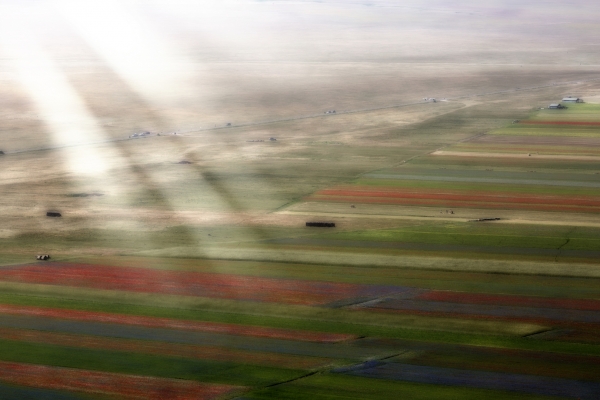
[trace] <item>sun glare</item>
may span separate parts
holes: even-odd
[[[58,10],[102,59],[134,90],[148,101],[160,103],[178,98],[187,88],[186,82],[188,63],[173,50],[174,44],[169,42],[158,32],[160,28],[142,16],[129,9],[126,3],[116,1],[84,2],[58,0],[53,3]]]
[[[2,18],[2,46],[27,93],[41,115],[51,134],[53,145],[58,148],[68,147],[81,144],[101,142],[106,139],[101,129],[93,116],[86,107],[79,95],[68,81],[65,75],[56,64],[41,47],[29,28],[25,19]],[[68,156],[66,161],[70,170],[77,175],[99,175],[108,169],[106,155],[99,154],[88,146],[81,146],[75,151],[67,152]]]

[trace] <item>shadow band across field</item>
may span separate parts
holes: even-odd
[[[9,384],[0,383],[0,398],[5,399],[34,400],[75,400],[90,399],[90,397],[61,392],[56,390],[46,389],[41,389],[8,385]]]

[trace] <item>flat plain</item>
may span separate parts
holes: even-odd
[[[503,2],[378,2],[244,1],[193,7],[187,2],[141,4],[7,3],[0,14],[0,105],[0,398],[302,399],[598,399],[600,393],[600,81],[595,39],[600,8],[585,1],[549,3],[544,7]],[[557,110],[547,107],[572,94],[585,100]],[[334,228],[307,227],[305,222],[334,222]],[[50,254],[49,261],[36,261],[37,254]]]

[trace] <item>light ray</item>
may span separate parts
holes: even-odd
[[[25,89],[41,115],[50,132],[54,146],[59,148],[106,140],[104,134],[78,94],[72,87],[60,69],[43,50],[28,28],[27,21],[19,18],[2,18],[1,36],[3,48]],[[88,146],[81,146],[75,151],[67,151],[68,158],[67,162],[69,170],[77,175],[98,175],[104,173],[108,168],[108,154],[100,154]]]
[[[53,3],[60,12],[78,32],[81,36],[108,64],[118,74],[139,94],[147,100],[157,103],[180,99],[190,87],[186,83],[189,64],[173,49],[174,45],[157,32],[157,27],[137,13],[131,12],[126,3],[112,0],[102,1],[74,1],[58,0]]]

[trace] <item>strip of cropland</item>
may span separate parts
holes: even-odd
[[[583,322],[536,318],[535,322],[519,321],[520,313],[533,305],[559,313],[569,309],[596,311],[592,298],[599,292],[596,280],[582,279],[546,278],[541,288],[539,276],[515,285],[513,276],[498,277],[490,286],[492,275],[430,272],[407,270],[360,268],[257,262],[171,259],[147,260],[152,268],[143,267],[145,258],[111,257],[90,262],[46,264],[51,272],[69,271],[70,281],[56,280],[42,284],[33,279],[2,282],[3,292],[0,299],[0,342],[6,350],[0,356],[0,362],[31,366],[22,370],[22,377],[0,376],[0,382],[51,390],[63,390],[75,396],[90,394],[112,394],[103,388],[90,385],[82,390],[74,377],[69,385],[52,385],[45,376],[64,370],[67,377],[73,370],[100,379],[138,379],[163,394],[173,382],[192,388],[198,381],[207,388],[222,388],[249,398],[274,398],[293,391],[299,395],[327,393],[346,378],[336,369],[374,359],[399,359],[405,365],[421,365],[437,368],[427,381],[416,383],[402,375],[357,377],[370,387],[381,386],[383,393],[414,392],[440,397],[478,392],[475,373],[469,382],[443,387],[433,378],[449,368],[467,368],[470,361],[479,369],[512,374],[524,374],[524,382],[541,382],[552,376],[576,385],[575,381],[595,382],[589,365],[598,365],[600,354],[593,342],[580,342],[559,337],[565,331],[589,336],[591,330]],[[262,282],[293,280],[300,287],[324,287],[337,281],[350,297],[336,298],[330,303],[292,304],[270,300],[255,301],[237,297],[227,298],[205,292],[204,297],[175,294],[156,289],[149,293],[137,290],[137,286],[89,287],[77,274],[88,279],[95,267],[99,276],[110,270],[115,281],[135,276],[139,284],[161,286],[155,279],[182,272],[211,277],[211,282],[222,282],[232,278],[231,271],[236,271],[235,281]],[[430,304],[432,300],[455,307],[452,302],[458,296],[468,308],[464,314],[420,315],[397,307],[392,314],[381,309],[390,302]],[[476,307],[495,299],[516,308],[504,318],[497,321],[476,315]],[[539,359],[555,357],[572,365],[559,371],[542,368]],[[507,399],[514,395],[510,389],[489,386],[486,390],[492,398]],[[442,356],[453,351],[465,351],[464,363],[454,366]],[[487,351],[504,361],[495,369],[482,363]],[[541,399],[550,393],[531,385],[536,390],[515,393]],[[279,335],[282,329],[316,335],[307,341],[302,337]],[[24,270],[30,277],[32,265],[3,267],[2,273]],[[551,340],[536,337],[543,332],[558,332],[558,337]],[[226,330],[206,331],[205,327],[228,323]],[[198,398],[211,398],[204,389],[195,392]],[[519,368],[510,368],[510,359],[520,361]],[[221,273],[202,274],[217,267]],[[505,291],[512,291],[514,296],[500,295]],[[261,329],[269,335],[252,333]],[[189,329],[199,323],[203,329]],[[504,310],[502,305],[493,305],[497,310]],[[583,387],[592,387],[593,383],[582,383]],[[344,341],[329,340],[335,336]],[[536,293],[533,297],[521,293]],[[562,296],[562,300],[547,296]],[[174,284],[165,280],[166,287]]]
[[[597,178],[598,139],[594,137],[600,134],[597,117],[600,106],[587,104],[573,104],[568,110],[560,110],[563,120],[553,120],[553,110],[543,110],[532,114],[530,119],[516,122],[505,127],[409,161],[398,167],[371,172],[363,175],[350,184],[320,190],[305,198],[309,202],[372,204],[381,204],[437,208],[442,211],[451,209],[453,214],[462,209],[535,211],[597,214],[600,183]],[[571,129],[584,129],[577,132]]]
[[[419,341],[401,337],[376,339],[370,336],[355,342],[357,346],[400,346],[404,350],[394,357],[333,368],[328,375],[317,375],[286,385],[252,393],[249,398],[274,398],[296,392],[325,395],[336,383],[350,385],[351,379],[363,379],[366,386],[377,387],[372,380],[379,380],[381,393],[424,390],[431,397],[444,398],[427,392],[434,384],[469,390],[474,395],[477,390],[489,390],[490,397],[520,398],[539,397],[595,399],[600,395],[596,347],[600,344],[598,332],[600,326],[598,296],[591,287],[598,281],[592,277],[576,281],[568,277],[568,266],[576,264],[597,272],[600,247],[598,221],[600,191],[598,146],[600,106],[572,104],[557,118],[551,109],[534,112],[528,118],[472,139],[410,160],[395,167],[371,171],[347,183],[320,189],[287,208],[289,212],[309,216],[325,216],[338,224],[335,230],[306,230],[306,234],[262,241],[267,248],[373,256],[388,255],[400,258],[430,260],[431,271],[411,269],[408,264],[401,270],[378,263],[362,267],[331,266],[321,276],[347,272],[346,280],[367,279],[375,284],[384,279],[415,289],[341,305],[342,309],[379,314],[383,318],[404,316],[457,319],[468,321],[528,323],[546,327],[537,332],[522,336],[520,345],[481,343],[477,338],[465,343],[427,339]],[[503,273],[476,275],[467,272],[472,264],[503,260],[523,263],[522,273],[527,274],[527,262],[536,272],[530,275]],[[552,265],[562,261],[566,276],[544,276],[544,265]],[[385,219],[386,210],[397,219],[397,227],[381,229],[376,221]],[[452,272],[434,269],[441,258],[455,260]],[[305,274],[290,267],[298,277]]]
[[[596,274],[600,254],[599,227],[569,225],[569,214],[594,222],[600,208],[595,126],[538,124],[535,129],[552,129],[552,134],[506,135],[492,132],[439,150],[447,154],[425,154],[404,163],[368,172],[349,182],[335,182],[303,198],[315,207],[342,204],[345,212],[332,229],[302,227],[279,230],[275,239],[270,236],[223,244],[216,257],[162,258],[136,256],[56,257],[59,261],[5,265],[0,268],[0,347],[0,362],[17,368],[22,375],[0,374],[0,396],[28,389],[78,398],[89,396],[143,397],[137,393],[111,392],[97,382],[141,388],[165,398],[191,388],[197,398],[251,398],[255,399],[308,398],[457,398],[524,399],[594,398],[598,392],[600,285]],[[286,256],[289,249],[303,253],[309,261],[236,260],[227,252],[245,248],[274,250]],[[400,219],[384,228],[366,212],[358,223],[351,217],[373,203],[401,215],[408,209],[416,219]],[[563,220],[564,225],[510,224],[511,219],[535,221],[543,210],[546,220]],[[543,273],[548,265],[573,266],[590,274],[563,272]],[[473,272],[472,265],[499,263],[493,273]],[[370,262],[383,254],[406,262],[402,265]],[[581,130],[563,139],[555,127]],[[365,262],[344,264],[342,256],[360,257]],[[70,383],[49,378],[52,374],[63,374]],[[329,253],[329,261],[310,257],[320,253]],[[519,263],[518,269],[502,270],[509,263]],[[82,389],[81,380],[88,375],[90,384]],[[534,150],[543,156],[564,158],[535,158]]]

